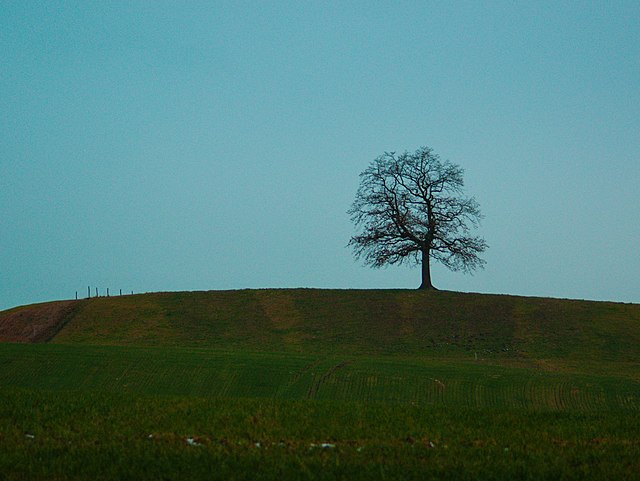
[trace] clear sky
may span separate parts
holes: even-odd
[[[362,288],[417,288],[420,270],[400,266],[375,271],[355,261],[346,244],[355,231],[346,212],[354,198],[361,171],[383,151],[412,151],[424,144],[464,168],[467,193],[477,198],[485,217],[479,232],[489,244],[486,269],[470,276],[434,267],[434,285],[450,290],[640,302],[640,1],[346,2],[4,1],[0,5],[0,309],[41,301],[86,295],[87,286],[137,292],[275,287]]]

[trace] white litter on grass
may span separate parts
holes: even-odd
[[[334,445],[336,444],[326,443],[322,443],[318,444],[312,443],[310,445],[311,448],[317,448],[317,447],[325,449],[329,449],[337,447]]]
[[[256,448],[260,448],[261,447],[261,443],[260,442],[256,442],[255,445]]]
[[[26,435],[25,433],[25,437],[30,439],[34,439],[36,437],[32,434],[27,433]]]
[[[441,381],[437,379],[431,378],[433,381],[443,388],[447,387],[445,385],[445,384]]]
[[[434,443],[430,441],[429,444],[431,448],[435,448],[435,444]]]
[[[201,446],[202,444],[198,442],[193,438],[186,438],[186,441],[188,445],[193,446]]]
[[[148,439],[152,439],[153,438],[153,434],[149,434],[148,437]]]
[[[363,447],[358,447],[356,451],[359,452],[363,452],[361,451],[365,448]]]

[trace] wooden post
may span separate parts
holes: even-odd
[[[96,289],[96,297],[99,297],[98,290],[97,286]]]
[[[75,294],[75,300],[78,300],[78,291],[76,291]]]
[[[91,295],[90,286],[88,286],[88,298],[91,298]]]
[[[108,298],[109,296],[109,289],[107,286],[106,290],[106,294]]]
[[[122,289],[120,289],[119,292],[120,296],[122,296]]]

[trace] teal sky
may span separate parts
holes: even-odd
[[[355,261],[346,245],[354,230],[346,212],[354,197],[360,172],[383,151],[414,150],[423,144],[464,167],[467,193],[476,197],[485,216],[480,232],[489,244],[486,269],[470,276],[434,267],[434,285],[450,290],[640,302],[640,2],[234,2],[42,2],[2,1],[0,11],[0,308],[86,294],[87,286],[137,292],[274,287],[369,288],[410,288],[419,286],[419,270],[399,266],[375,271]]]

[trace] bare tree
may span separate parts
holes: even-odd
[[[448,161],[442,161],[429,147],[421,147],[413,153],[386,153],[375,159],[360,176],[361,180],[354,202],[348,212],[356,226],[361,229],[361,234],[353,236],[348,244],[353,247],[356,258],[363,258],[366,264],[377,268],[390,264],[422,264],[422,282],[419,289],[435,289],[431,281],[430,259],[438,261],[451,270],[469,272],[483,266],[486,262],[478,256],[488,247],[484,239],[470,235],[470,227],[477,227],[482,216],[478,204],[474,198],[463,197],[463,168]]]

